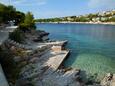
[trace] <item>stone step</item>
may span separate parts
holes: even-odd
[[[30,49],[31,49],[28,45],[28,47],[15,41],[10,39],[8,39],[7,42],[14,45],[15,46],[20,47],[18,48]]]

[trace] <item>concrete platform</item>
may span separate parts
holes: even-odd
[[[52,68],[52,69],[57,70],[65,59],[69,53],[69,51],[64,50],[60,52],[54,54],[54,56],[50,57],[46,63],[48,63],[46,64]],[[52,53],[54,53],[53,51]],[[55,56],[55,54],[56,54],[56,55]]]

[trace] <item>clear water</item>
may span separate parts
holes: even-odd
[[[109,72],[111,73],[115,73],[115,26],[111,25],[103,25],[85,24],[36,24],[38,28],[39,29],[44,30],[50,33],[49,38],[57,40],[68,40],[67,49],[68,47],[71,51],[71,53],[67,60],[64,62],[65,66],[70,67],[70,66],[74,68],[79,68],[85,71],[87,71],[88,74],[98,74],[99,79],[100,78],[103,77],[104,74]]]

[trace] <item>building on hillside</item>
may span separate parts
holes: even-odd
[[[101,17],[100,20],[102,21],[106,21],[108,19],[105,17]]]
[[[100,20],[100,18],[98,16],[97,18],[93,18],[92,21],[95,22],[99,22]]]
[[[69,21],[73,21],[73,18],[69,17],[67,17],[68,22]]]

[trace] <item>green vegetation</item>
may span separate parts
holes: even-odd
[[[41,19],[36,19],[35,22],[115,22],[115,11],[113,10],[114,11],[109,11],[101,13],[91,14],[79,16],[71,16],[65,17],[55,18]]]
[[[7,24],[11,21],[12,21],[16,24],[14,25],[19,25],[19,29],[23,31],[29,31],[27,30],[31,31],[31,28],[32,30],[36,28],[34,20],[34,18],[31,12],[29,12],[26,14],[25,14],[22,12],[18,11],[12,6],[8,6],[1,4],[0,5],[0,24]]]
[[[8,6],[1,4],[0,5],[0,25],[5,24],[9,24],[10,21],[13,21],[15,25],[18,25],[20,27],[12,33],[10,33],[9,38],[17,42],[22,43],[24,40],[24,33],[28,31],[29,32],[31,32],[31,30],[35,30],[36,26],[35,25],[34,18],[31,12],[29,12],[26,14],[25,14],[22,12],[18,11],[12,6]]]
[[[33,27],[34,23],[33,19],[34,20],[33,14],[30,12],[28,12],[25,16],[24,24],[28,25],[30,27],[28,28],[33,28],[34,26]]]
[[[50,18],[48,19],[38,19],[34,21],[36,22],[61,22],[63,20],[60,18]]]
[[[31,12],[28,12],[25,16],[24,22],[19,25],[20,30],[25,31],[23,32],[29,31],[37,29],[36,28],[33,15]]]
[[[9,34],[9,37],[10,39],[15,41],[21,43],[24,41],[24,34],[21,30],[17,29],[15,31]]]
[[[9,82],[10,82],[14,83],[15,81],[16,79],[17,81],[17,77],[18,79],[20,69],[17,67],[17,63],[14,62],[13,57],[14,57],[12,52],[8,49],[4,48],[0,48],[0,62],[3,68],[5,74]]]
[[[16,41],[17,42],[22,43],[24,41],[25,35],[26,32],[30,32],[31,34],[32,30],[35,30],[36,28],[33,15],[31,12],[27,12],[29,13],[25,14],[25,19],[24,17],[23,23],[22,21],[19,25],[19,28],[17,30],[10,34],[10,37],[11,39]]]
[[[2,4],[0,4],[0,23],[3,23],[8,24],[9,21],[15,21],[15,24],[19,24],[20,23],[24,20],[24,15],[25,17],[24,13],[20,12],[21,11],[16,11],[16,9],[12,6],[6,6]]]

